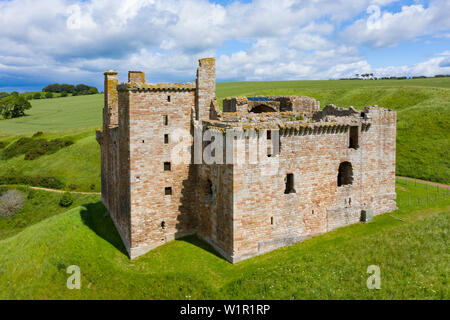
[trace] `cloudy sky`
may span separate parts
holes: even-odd
[[[352,76],[356,73],[373,73],[377,76],[450,74],[450,0],[265,0],[241,1],[173,0],[0,0],[0,91],[24,90],[39,90],[49,82],[84,83],[102,88],[103,70],[118,69],[120,81],[126,79],[128,70],[141,70],[147,72],[147,82],[181,82],[194,80],[198,58],[216,56],[217,81],[261,80],[326,79]]]

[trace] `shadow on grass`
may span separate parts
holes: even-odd
[[[210,244],[200,238],[196,235],[189,235],[191,236],[186,236],[182,238],[178,239],[178,241],[182,241],[193,245],[210,253],[216,256],[225,261],[227,261],[224,257],[217,252]]]
[[[109,215],[105,216],[106,209],[105,208],[101,201],[98,202],[85,204],[82,205],[81,216],[83,223],[87,226],[100,237],[111,244],[121,252],[128,257],[127,251],[117,230],[116,229],[114,224]],[[191,244],[212,254],[226,261],[212,246],[197,236],[195,235],[190,235],[177,240]]]
[[[127,256],[128,254],[120,236],[116,229],[114,224],[109,215],[105,216],[106,209],[105,208],[101,201],[98,202],[85,204],[82,205],[81,216],[83,223],[99,236],[111,244],[121,252]]]

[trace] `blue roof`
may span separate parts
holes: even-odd
[[[247,97],[247,100],[250,101],[272,101],[267,97]]]

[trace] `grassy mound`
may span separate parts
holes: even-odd
[[[27,198],[21,210],[9,218],[0,218],[0,240],[13,236],[24,230],[28,227],[44,220],[52,216],[59,214],[68,210],[68,209],[59,205],[60,200],[63,196],[63,194],[30,189],[22,186],[15,187],[0,187],[0,195],[2,190],[11,189],[18,189],[26,194]],[[73,202],[71,208],[76,207],[86,203],[94,202],[100,199],[100,195],[94,195],[72,194]]]
[[[104,216],[104,208],[101,203],[85,205],[47,219],[28,228],[15,236],[0,241],[0,299],[248,299],[448,299],[448,231],[450,223],[450,198],[437,197],[435,201],[427,204],[414,202],[418,196],[426,198],[427,189],[422,185],[401,184],[397,190],[400,201],[400,209],[390,215],[377,216],[373,223],[349,226],[273,252],[233,265],[220,258],[209,246],[192,236],[166,244],[133,261],[129,261],[125,254],[121,241],[109,217]],[[66,288],[67,275],[66,270],[69,265],[78,265],[82,271],[81,290],[70,290]],[[378,265],[381,269],[381,290],[367,290],[367,267],[371,265]],[[405,221],[397,220],[391,216],[399,217]]]

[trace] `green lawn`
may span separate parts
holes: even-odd
[[[129,260],[124,253],[124,249],[109,217],[104,216],[104,207],[98,202],[87,204],[48,218],[27,228],[19,234],[0,241],[0,299],[284,299],[449,299],[449,257],[450,195],[447,191],[445,201],[442,188],[437,196],[425,185],[401,182],[397,187],[400,209],[392,213],[379,216],[371,223],[353,225],[232,265],[220,257],[206,244],[194,237],[189,237],[166,244],[133,261]],[[71,265],[79,265],[82,275],[82,290],[68,290],[66,268]],[[368,265],[378,265],[381,270],[381,290],[368,290],[366,285]],[[427,205],[427,191],[431,196]],[[30,215],[42,213],[30,211]],[[418,205],[418,196],[422,201]]]
[[[430,79],[362,81],[358,80],[252,82],[217,83],[217,95],[220,102],[224,97],[240,95],[307,95],[318,99],[323,107],[331,102],[342,107],[354,106],[358,108],[373,104],[394,109],[398,111],[397,140],[397,174],[401,175],[450,184],[450,78],[434,78]],[[94,128],[101,127],[101,113],[103,102],[103,94],[43,100],[32,100],[33,107],[30,111],[30,116],[11,120],[0,120],[0,133],[5,135],[0,140],[10,142],[22,135],[29,135],[40,130],[46,132],[49,139],[65,136],[77,136],[75,144],[52,155],[48,155],[32,161],[25,161],[23,156],[7,160],[0,160],[0,172],[15,172],[29,175],[54,176],[67,184],[77,184],[77,190],[90,191],[90,187],[93,183],[97,192],[100,187],[100,162],[99,147],[95,140]]]

